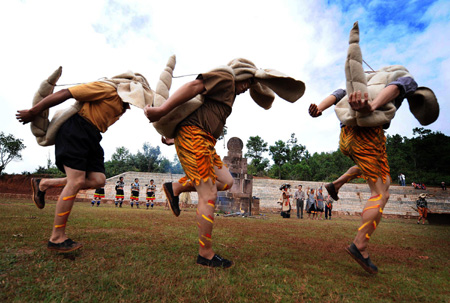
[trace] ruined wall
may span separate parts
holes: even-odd
[[[410,215],[414,216],[418,214],[413,208],[419,194],[428,192],[429,196],[427,199],[429,208],[433,211],[450,213],[450,191],[443,191],[439,188],[429,188],[425,191],[421,190],[416,190],[409,186],[403,187],[395,185],[390,187],[390,199],[385,209],[384,214],[398,215],[406,216]],[[315,188],[323,184],[320,182],[310,182],[291,180],[263,179],[255,177],[253,180],[253,189],[252,194],[259,199],[259,206],[261,211],[274,210],[279,210],[280,206],[276,203],[280,195],[279,186],[284,183],[289,183],[293,186],[292,191],[296,190],[297,185],[302,184],[305,191],[308,187]],[[334,203],[333,211],[343,212],[351,215],[361,212],[364,204],[370,196],[369,187],[365,184],[345,184],[341,189],[339,193],[340,200]],[[156,202],[165,203],[165,197],[161,187],[164,182],[176,181],[184,175],[177,175],[153,173],[142,173],[128,172],[123,174],[125,185],[125,202],[129,201],[130,191],[130,184],[133,182],[135,177],[139,178],[141,186],[140,197],[141,201],[145,201],[145,189],[144,185],[148,183],[150,179],[154,179],[157,186],[156,198]],[[116,176],[107,180],[105,188],[106,199],[113,201],[115,194],[114,188],[119,176]],[[93,196],[94,190],[89,190],[78,193],[77,199],[85,199],[90,201]],[[196,204],[198,200],[197,193],[191,193],[192,203]]]

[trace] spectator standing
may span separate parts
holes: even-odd
[[[316,208],[317,214],[316,219],[318,220],[320,216],[320,219],[323,219],[324,207],[324,198],[322,188],[321,186],[316,192]]]
[[[420,224],[420,220],[422,219],[422,224],[425,224],[425,221],[427,217],[428,212],[428,208],[426,199],[425,199],[427,194],[423,193],[424,194],[420,194],[418,200],[416,201],[416,205],[418,209],[419,214],[419,218],[417,222],[417,224]]]
[[[280,188],[280,189],[282,192],[280,198],[282,206],[281,216],[284,218],[290,218],[291,205],[290,204],[290,196],[291,196],[289,192],[290,184],[283,184]]]
[[[138,178],[135,178],[135,182],[133,183],[131,183],[131,189],[130,204],[133,209],[133,203],[135,202],[137,208],[139,208],[139,193],[140,189],[139,180]]]
[[[307,207],[308,218],[311,219],[314,219],[316,215],[316,202],[314,193],[314,189],[309,189],[308,187],[308,193],[307,202],[306,209]],[[311,218],[311,214],[312,214],[312,218]]]
[[[155,199],[156,186],[153,179],[151,179],[149,184],[146,184],[147,188],[146,203],[146,208],[149,209],[150,204],[152,209],[153,208]]]
[[[100,206],[101,199],[105,197],[105,194],[104,187],[103,187],[95,189],[94,198],[91,202],[91,206],[94,206],[96,203],[98,208],[99,204]]]
[[[303,219],[303,214],[304,204],[305,196],[306,198],[305,192],[302,191],[302,185],[298,185],[298,189],[294,194],[294,198],[296,202],[297,214],[297,218],[299,218]]]
[[[326,199],[325,208],[325,219],[331,220],[333,204],[334,200],[329,194]]]
[[[117,180],[115,188],[116,193],[115,200],[115,206],[118,207],[118,204],[121,209],[123,203],[124,197],[124,185],[125,187],[124,178],[122,177],[120,177],[118,182]]]

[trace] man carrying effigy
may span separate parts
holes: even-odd
[[[214,214],[217,191],[223,191],[229,189],[233,184],[233,179],[229,171],[215,151],[215,144],[222,132],[227,118],[231,113],[236,96],[250,89],[250,95],[257,104],[266,109],[270,108],[276,94],[289,102],[294,102],[302,96],[305,88],[304,83],[289,77],[274,70],[257,69],[251,61],[244,59],[234,59],[226,65],[198,75],[196,79],[183,85],[172,95],[168,97],[175,60],[171,57],[157,87],[154,107],[147,106],[144,113],[163,137],[163,141],[169,144],[175,143],[178,157],[186,175],[177,182],[163,184],[163,189],[169,202],[170,207],[175,216],[180,216],[179,195],[183,192],[197,191],[199,198],[197,210],[197,217],[199,252],[197,259],[197,264],[212,267],[230,268],[234,263],[217,255],[212,248],[212,233],[214,221]]]
[[[64,187],[57,201],[52,233],[47,245],[49,250],[65,253],[81,248],[82,244],[71,240],[66,234],[66,225],[78,192],[82,189],[95,189],[105,185],[104,151],[100,144],[103,133],[122,116],[131,104],[141,108],[153,101],[153,92],[144,76],[128,72],[114,77],[77,85],[53,93],[53,89],[61,75],[62,69],[60,66],[47,80],[43,81],[33,100],[33,108],[17,111],[16,118],[24,124],[31,122],[31,128],[39,144],[43,146],[55,145],[55,155],[57,167],[66,174],[66,178],[42,179],[32,178],[33,200],[38,208],[42,209],[45,205],[45,192],[48,188],[57,187]],[[49,109],[72,98],[77,101],[72,106],[65,110],[56,112],[51,122],[48,119]]]
[[[388,128],[396,110],[400,107],[404,98],[408,99],[410,110],[423,126],[433,123],[439,115],[439,106],[435,95],[429,88],[419,87],[407,70],[401,65],[388,66],[366,76],[362,67],[362,55],[359,46],[359,30],[357,21],[351,30],[349,47],[345,70],[347,82],[347,90],[338,90],[323,100],[321,104],[327,104],[321,110],[335,104],[335,111],[341,123],[340,148],[343,153],[354,161],[357,167],[353,167],[349,170],[356,175],[362,174],[369,186],[371,194],[362,212],[362,222],[352,243],[346,250],[366,271],[372,274],[376,274],[378,270],[369,257],[368,250],[369,240],[381,220],[383,210],[389,198],[389,188],[391,180],[386,151],[384,129]]]

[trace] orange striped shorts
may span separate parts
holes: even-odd
[[[184,185],[190,183],[195,186],[200,184],[200,180],[206,182],[210,178],[214,185],[217,178],[215,173],[214,166],[218,167],[219,169],[223,167],[223,163],[220,158],[216,153],[215,148],[216,139],[212,135],[200,128],[195,126],[183,126],[179,128],[175,137],[175,145],[178,157],[186,176],[178,181]]]
[[[340,149],[342,153],[352,159],[357,166],[361,169],[363,178],[367,180],[370,179],[374,184],[379,177],[385,184],[388,176],[390,179],[390,171],[387,159],[386,148],[385,144],[386,140],[382,127],[358,127],[344,126],[341,128],[340,139]]]
[[[422,207],[418,207],[418,209],[419,215],[423,217],[423,218],[427,218],[428,210],[428,208]]]

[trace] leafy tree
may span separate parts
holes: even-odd
[[[149,172],[155,171],[159,171],[161,170],[159,166],[160,166],[161,162],[163,159],[161,153],[160,147],[159,146],[153,147],[148,143],[146,141],[143,145],[143,154],[147,160],[148,161],[147,170]],[[140,171],[144,171],[146,170],[142,170]]]
[[[245,157],[250,158],[251,162],[248,168],[248,173],[255,175],[264,175],[265,171],[269,165],[269,160],[263,157],[263,153],[268,151],[267,147],[268,143],[263,140],[260,136],[251,137],[248,140],[246,145],[247,153],[245,153]]]
[[[120,174],[126,171],[135,171],[134,167],[132,163],[131,155],[128,149],[122,146],[117,148],[115,152],[112,156],[110,161],[105,162],[105,166],[106,176],[109,177]]]
[[[414,162],[414,172],[413,177],[416,178],[410,181],[421,182],[428,184],[439,184],[441,181],[448,180],[450,174],[450,170],[448,169],[450,161],[450,137],[439,132],[435,132],[422,128],[413,128],[413,135],[416,136],[409,140],[411,145],[412,154],[411,156]]]
[[[23,143],[23,139],[16,139],[12,134],[6,135],[2,132],[0,132],[0,175],[6,167],[12,160],[17,159],[22,159],[20,152],[26,147]]]
[[[43,167],[45,166],[40,166],[32,173],[35,174],[42,174],[51,175],[54,177],[63,177],[66,175],[58,169],[56,165],[50,165],[52,166]]]
[[[306,147],[302,145],[297,143],[298,141],[296,137],[295,138],[295,133],[292,133],[290,139],[288,140],[286,145],[289,151],[288,162],[293,165],[297,164],[301,162],[304,156],[305,150],[306,152]]]
[[[289,149],[285,142],[281,140],[277,140],[274,145],[270,146],[269,147],[269,152],[272,157],[275,167],[270,170],[273,177],[276,173],[278,174],[278,178],[281,179],[282,177],[282,167],[287,161],[288,163],[289,155]]]
[[[171,170],[170,172],[174,174],[183,174],[184,172],[180,162],[177,156],[175,154],[173,161],[172,163],[171,161]]]
[[[402,173],[407,176],[412,177],[413,166],[415,166],[414,161],[411,156],[412,154],[411,145],[408,139],[397,134],[392,136],[387,135],[386,145],[386,149],[388,157],[389,167],[390,165],[391,176],[394,183],[397,178],[395,177]]]
[[[274,145],[269,147],[270,155],[271,153],[274,165],[269,171],[269,175],[274,176],[278,175],[278,178],[283,179],[293,179],[297,178],[302,174],[301,169],[305,168],[305,164],[301,165],[300,164],[305,158],[308,154],[305,146],[297,143],[298,141],[293,132],[290,138],[285,142],[278,140]]]

